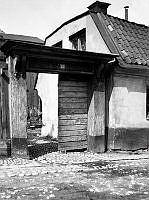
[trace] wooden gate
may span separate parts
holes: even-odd
[[[10,131],[9,114],[9,106],[8,89],[8,85],[9,81],[8,78],[5,73],[7,73],[8,72],[3,72],[2,76],[0,76],[0,155],[5,155],[9,154],[6,152],[9,151],[9,148],[7,148],[8,142],[10,138]]]
[[[88,85],[87,81],[83,81],[79,79],[74,79],[69,77],[69,79],[68,79],[61,76],[59,77],[58,96],[58,104],[59,110],[58,115],[59,113],[58,120],[59,118],[58,125],[58,134],[59,150],[77,150],[86,149],[87,147],[87,115],[88,93]]]

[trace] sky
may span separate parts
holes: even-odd
[[[7,33],[24,35],[28,35],[38,37],[44,40],[46,36],[52,32],[59,26],[66,21],[88,10],[87,7],[97,0],[0,0],[0,29]],[[111,4],[108,10],[108,14],[119,17],[120,18],[124,18],[124,6],[129,5],[129,21],[131,21],[149,26],[149,0],[101,0]]]

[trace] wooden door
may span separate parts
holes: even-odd
[[[87,81],[77,80],[70,80],[70,77],[67,81],[66,79],[59,77],[58,96],[58,105],[59,109],[58,124],[58,144],[59,150],[77,150],[86,149],[87,147],[87,115],[88,93],[88,85]]]

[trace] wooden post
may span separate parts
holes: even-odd
[[[103,79],[102,81],[100,77],[95,76],[91,82],[90,85],[89,97],[88,116],[88,150],[94,152],[104,152],[105,150],[105,82]]]
[[[23,156],[27,156],[27,133],[26,129],[27,121],[27,88],[26,81],[23,77],[21,73],[20,76],[16,76],[16,71],[15,69],[17,61],[17,58],[8,57],[8,66],[9,86],[9,98],[10,126],[10,132],[12,145],[11,146],[11,153],[12,155]]]

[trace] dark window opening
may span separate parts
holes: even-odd
[[[71,41],[72,45],[72,49],[77,50],[85,51],[86,49],[86,33],[85,29],[82,29],[82,30],[70,36],[69,39]]]
[[[59,42],[58,42],[52,46],[55,47],[62,48],[62,41],[61,41]]]
[[[147,87],[146,92],[146,117],[149,121],[149,87]]]

